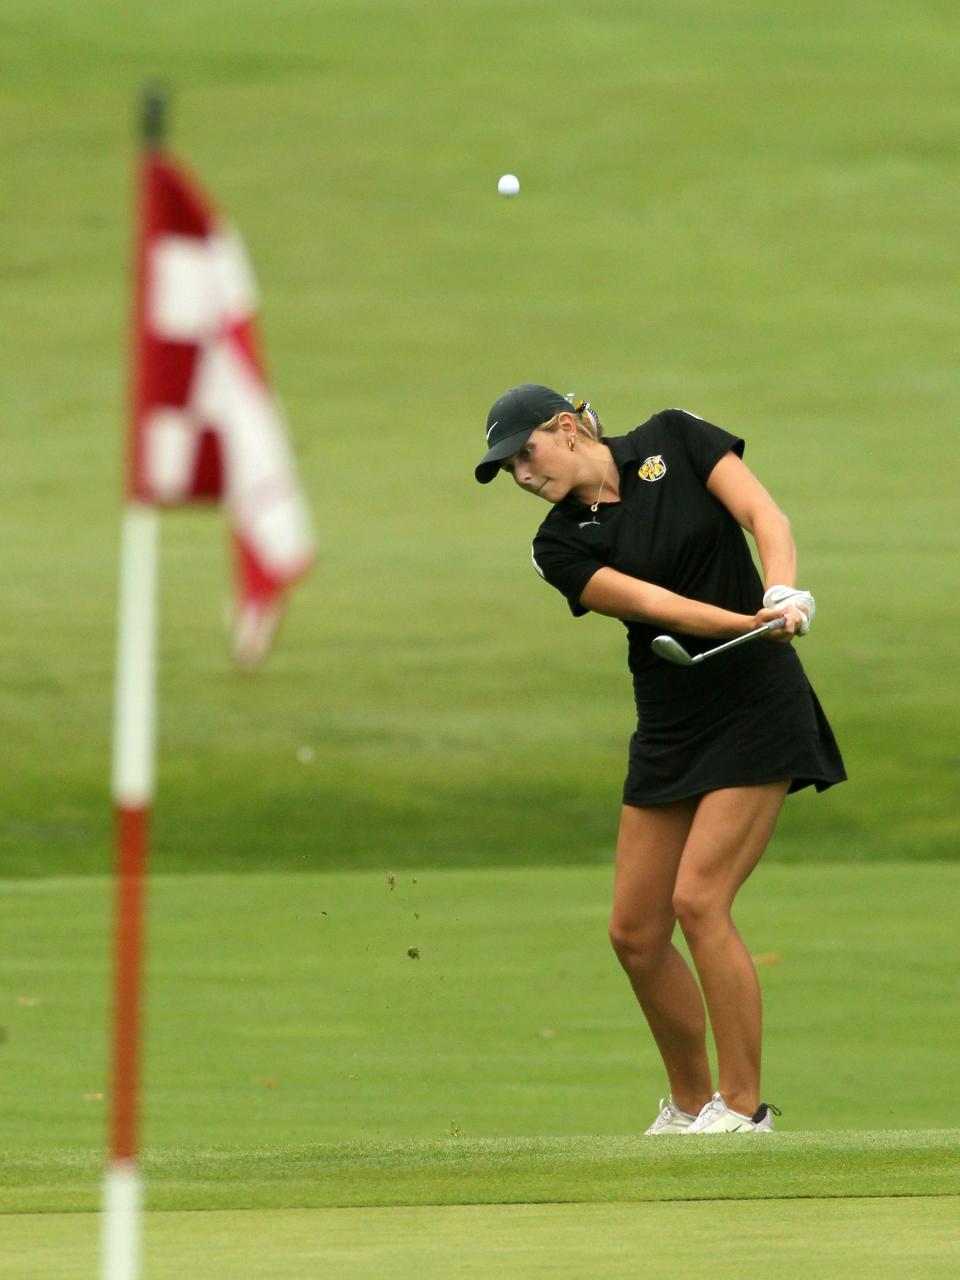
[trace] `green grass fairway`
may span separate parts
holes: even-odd
[[[749,461],[791,516],[819,617],[802,653],[848,758],[850,785],[789,803],[774,857],[797,860],[955,859],[960,845],[958,773],[956,410],[960,397],[955,286],[959,8],[946,0],[807,0],[795,7],[750,0],[551,0],[324,0],[168,0],[161,6],[5,0],[1,28],[5,235],[0,239],[5,545],[0,574],[5,623],[0,718],[6,733],[0,871],[21,876],[105,871],[110,837],[105,797],[109,731],[136,97],[147,78],[171,84],[173,143],[244,231],[263,291],[266,354],[288,414],[323,546],[317,570],[297,591],[274,659],[256,683],[231,673],[221,624],[227,585],[222,521],[193,511],[163,518],[158,866],[169,870],[591,862],[609,844],[632,718],[620,626],[597,617],[575,621],[529,566],[529,539],[544,510],[500,483],[483,490],[472,481],[487,406],[506,386],[532,378],[588,394],[615,432],[678,403],[745,435]],[[495,181],[507,169],[521,176],[520,198],[500,200]]]
[[[637,1275],[657,1280],[858,1280],[954,1280],[960,1258],[956,1236],[957,1200],[923,1197],[911,1200],[722,1202],[691,1204],[530,1205],[211,1213],[150,1213],[145,1224],[145,1275],[152,1280],[176,1280],[201,1274],[205,1280],[298,1280],[321,1275],[343,1280],[457,1280],[460,1276],[494,1280],[636,1280]],[[0,1219],[0,1277],[16,1280],[85,1280],[96,1271],[98,1223],[93,1215],[46,1214]]]

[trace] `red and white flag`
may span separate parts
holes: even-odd
[[[309,513],[298,483],[284,420],[272,395],[259,348],[256,326],[256,285],[239,233],[222,220],[206,195],[164,154],[155,150],[144,154],[135,310],[136,361],[128,490],[133,501],[166,507],[206,501],[221,502],[231,523],[236,553],[234,656],[243,665],[252,665],[265,655],[278,622],[285,590],[309,569],[315,553]]]

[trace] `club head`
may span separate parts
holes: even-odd
[[[698,658],[692,657],[674,637],[667,635],[660,635],[651,642],[651,650],[659,657],[674,664],[684,666],[694,665]]]

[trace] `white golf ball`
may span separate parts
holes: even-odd
[[[498,191],[501,196],[509,197],[513,197],[519,194],[520,188],[520,183],[518,178],[512,174],[505,174],[498,180]]]

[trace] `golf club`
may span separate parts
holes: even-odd
[[[723,644],[695,655],[690,655],[674,637],[666,635],[657,636],[651,643],[651,649],[658,657],[675,664],[683,666],[692,666],[729,649],[743,644],[785,626],[785,620],[782,616],[770,622]]]

